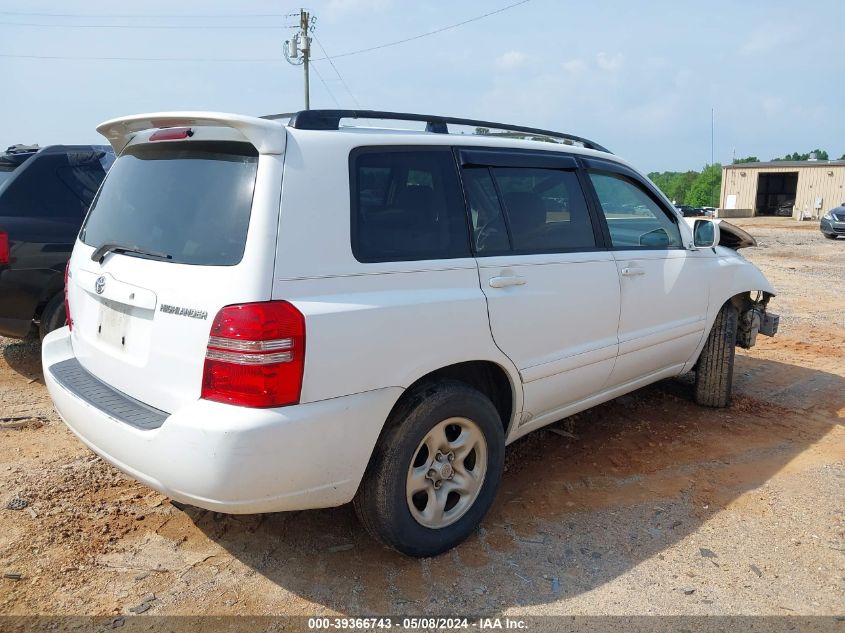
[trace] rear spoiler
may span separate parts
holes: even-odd
[[[233,114],[210,112],[189,112],[168,112],[141,114],[117,118],[104,122],[96,128],[99,133],[106,137],[116,154],[120,153],[137,133],[145,130],[175,127],[228,127],[239,131],[248,141],[254,145],[260,154],[282,154],[285,148],[286,134],[285,127],[280,123],[260,118]]]

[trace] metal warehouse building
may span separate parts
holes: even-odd
[[[828,210],[845,202],[845,160],[835,161],[781,161],[735,164],[724,167],[722,176],[719,217],[749,217],[761,215],[790,215],[795,218],[818,218]]]

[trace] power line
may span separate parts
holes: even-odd
[[[30,12],[0,11],[0,15],[38,17],[53,17],[118,19],[133,18],[175,18],[179,19],[186,18],[198,19],[203,18],[226,18],[230,19],[237,18],[259,18],[286,17],[290,14],[280,14],[276,13],[266,14],[95,14],[56,13],[44,12]]]
[[[194,24],[178,25],[153,25],[145,24],[141,25],[111,24],[53,24],[18,22],[0,22],[0,26],[14,26],[48,28],[89,29],[133,29],[166,30],[203,29],[229,29],[233,30],[242,29],[283,29],[287,27],[281,25],[198,25]]]
[[[314,33],[315,40],[325,56],[325,59],[328,61],[346,90],[359,109],[362,107],[360,103],[352,92],[347,83],[344,79],[331,58],[316,35],[316,33]]]
[[[83,61],[124,61],[155,62],[208,62],[239,63],[272,63],[281,62],[282,58],[205,58],[197,57],[191,58],[181,57],[177,58],[173,57],[156,57],[88,56],[44,55],[10,54],[0,53],[0,58],[37,59],[42,60]]]
[[[164,62],[215,62],[238,63],[267,63],[281,61],[274,58],[244,58],[240,59],[224,58],[185,58],[159,57],[83,56],[14,54],[0,53],[0,58],[95,61],[141,61]],[[321,58],[311,58],[311,61],[324,61],[361,54],[394,46],[417,40],[462,26],[508,10],[527,3],[532,0],[521,0],[496,10],[453,24],[411,37],[375,46],[334,55],[330,58],[326,56]],[[283,28],[281,27],[266,27],[270,28]]]
[[[311,66],[315,72],[328,93],[338,108],[342,107],[330,89],[328,85],[317,68],[316,66]]]
[[[485,18],[508,10],[527,3],[532,0],[521,0],[496,10],[453,24],[411,37],[375,46],[357,50],[334,55],[334,59],[351,56],[382,49],[413,41],[459,27]],[[313,58],[312,61],[322,61],[326,58]]]

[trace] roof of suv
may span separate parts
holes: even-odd
[[[425,133],[450,134],[448,126],[453,125],[474,128],[474,135],[488,136],[494,130],[502,130],[502,135],[520,139],[527,137],[558,141],[568,145],[578,144],[585,148],[610,153],[606,148],[588,139],[568,133],[504,123],[436,115],[364,110],[308,110],[292,113],[266,116],[261,118],[272,119],[287,119],[290,127],[297,129],[324,130],[339,130],[343,119],[385,120],[422,122],[426,124]]]
[[[460,143],[475,144],[492,144],[504,147],[521,147],[581,153],[597,156],[611,157],[609,150],[592,141],[572,134],[509,124],[434,115],[358,110],[311,110],[302,112],[256,117],[227,113],[194,111],[149,113],[127,116],[107,121],[98,126],[97,130],[107,138],[116,152],[120,152],[132,139],[143,140],[155,129],[181,127],[222,127],[236,130],[263,154],[279,154],[285,150],[285,130],[308,132],[314,131],[350,133],[370,135],[408,136],[418,142],[424,138],[430,143],[443,138],[442,144],[454,144],[459,137]],[[425,130],[353,126],[340,124],[343,119],[379,121],[425,122]],[[458,133],[449,130],[449,125],[473,129],[471,133]]]

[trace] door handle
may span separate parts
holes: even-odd
[[[505,276],[491,277],[488,282],[489,286],[495,288],[501,288],[511,286],[515,286],[524,285],[527,281],[524,277],[512,275]]]
[[[621,274],[624,276],[636,276],[645,274],[645,269],[638,267],[625,267],[621,269]]]

